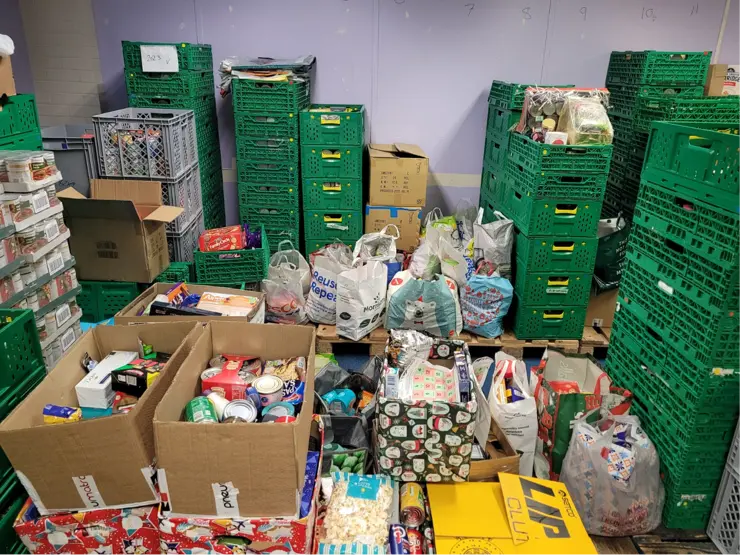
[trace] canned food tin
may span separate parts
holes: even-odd
[[[26,299],[28,303],[29,309],[34,310],[32,311],[36,312],[39,310],[39,302],[38,295],[35,293],[31,293]]]
[[[12,283],[15,293],[18,293],[24,290],[24,285],[22,277],[20,272],[14,272],[11,276]]]
[[[72,267],[67,273],[69,276],[72,288],[76,288],[79,284],[78,279],[77,281],[76,270]]]
[[[420,531],[412,528],[407,528],[407,534],[409,542],[409,553],[412,555],[422,555],[424,552],[424,538]]]
[[[47,194],[49,201],[50,206],[57,206],[60,202],[57,197],[56,188],[55,184],[44,188],[44,189]]]
[[[274,422],[277,423],[290,423],[296,421],[296,417],[294,416],[282,416],[275,418]]]
[[[226,407],[229,403],[229,401],[217,393],[213,392],[209,394],[208,393],[207,397],[213,406],[216,413],[216,415],[219,420],[223,420],[224,415],[224,411]]]
[[[216,367],[212,367],[205,370],[201,373],[201,380],[203,381],[211,378],[221,373],[221,368]]]
[[[49,273],[47,264],[45,258],[41,257],[38,261],[34,263],[34,270],[36,274],[37,278],[47,275]]]
[[[229,402],[226,406],[223,414],[224,418],[237,417],[241,418],[249,422],[256,422],[258,415],[258,409],[250,399],[241,399]]]
[[[33,264],[28,264],[20,267],[20,272],[21,276],[24,286],[28,286],[35,282],[37,278],[34,268]]]
[[[390,553],[393,555],[408,555],[409,551],[409,542],[406,529],[402,524],[391,524],[389,531],[389,541]]]
[[[209,365],[212,368],[216,368],[221,369],[226,361],[226,359],[221,355],[217,355],[210,360]]]
[[[223,424],[244,423],[249,423],[247,420],[241,417],[237,416],[233,416],[231,417],[225,418],[222,422]]]
[[[418,527],[425,521],[424,494],[419,484],[411,482],[401,485],[400,492],[400,511],[401,521],[404,525],[412,527]]]
[[[64,220],[63,213],[59,213],[54,216],[58,226],[60,233],[63,233],[69,230]]]
[[[260,395],[259,394],[254,387],[250,386],[246,388],[246,398],[251,399],[255,405],[255,406],[260,407],[261,403]]]
[[[61,251],[62,255],[64,261],[67,262],[71,260],[71,252],[67,241],[64,241],[59,247]]]
[[[20,250],[21,254],[30,254],[37,250],[36,243],[36,234],[33,225],[25,230],[17,233],[16,235]]]
[[[55,362],[57,361],[61,358],[62,354],[62,349],[61,344],[59,340],[56,340],[52,342],[52,353],[53,353],[52,357]]]
[[[36,326],[38,333],[40,341],[44,341],[48,336],[46,328],[45,318],[42,316],[36,319]]]
[[[260,402],[262,407],[265,407],[282,399],[283,393],[283,380],[275,375],[263,375],[254,380],[252,384],[255,389],[260,396]]]
[[[43,155],[46,165],[47,175],[53,175],[57,172],[57,168],[54,153],[47,151],[43,153]]]
[[[187,421],[197,423],[218,423],[218,419],[215,411],[210,401],[206,397],[198,396],[188,402],[185,408],[185,416]]]
[[[275,418],[285,416],[295,416],[295,411],[294,406],[288,403],[282,402],[276,402],[266,406],[263,410],[263,419],[269,415]]]

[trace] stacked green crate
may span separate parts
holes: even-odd
[[[662,524],[669,528],[706,529],[737,419],[740,359],[740,248],[738,204],[738,151],[740,146],[737,121],[733,126],[704,124],[693,126],[659,122],[653,124],[634,215],[625,268],[620,285],[619,309],[615,316],[606,367],[614,382],[634,392],[633,410],[659,452],[666,495]]]
[[[604,217],[615,217],[620,211],[628,219],[632,218],[640,183],[640,176],[646,151],[648,135],[652,121],[695,122],[715,122],[730,123],[737,122],[740,116],[737,97],[717,97],[703,98],[703,88],[712,52],[661,52],[653,51],[631,52],[615,52],[611,54],[606,80],[606,85],[610,92],[610,117],[614,130],[614,155],[604,203]]]
[[[300,233],[299,160],[299,112],[310,103],[308,80],[291,76],[287,81],[274,82],[245,79],[233,79],[232,85],[235,126],[239,212],[240,222],[256,226],[262,225],[272,249],[276,250],[281,240],[289,240],[298,246]]]
[[[10,413],[46,376],[44,361],[33,312],[29,310],[8,310],[0,309],[0,344],[5,346],[0,361],[0,421],[4,420]],[[28,496],[5,454],[0,449],[0,512],[3,516],[0,522],[0,552],[5,553],[25,553],[26,551],[13,529],[14,520]]]
[[[363,211],[362,169],[365,132],[365,108],[361,105],[331,105],[321,104],[311,106],[300,114],[302,183],[305,253],[310,253],[336,240],[352,246],[363,233],[362,215]]]
[[[42,141],[34,95],[26,94],[7,97],[7,102],[0,106],[0,150],[42,150]]]
[[[212,50],[209,44],[169,43],[147,43],[122,41],[127,89],[129,97],[129,106],[151,108],[189,109],[194,111],[198,149],[203,216],[206,228],[222,227],[225,223],[223,179],[215,97]],[[141,50],[153,46],[170,46],[177,50],[178,71],[173,73],[147,73],[142,70]]]

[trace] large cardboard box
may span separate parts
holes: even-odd
[[[411,252],[418,246],[420,233],[421,213],[422,208],[410,207],[380,206],[366,205],[365,212],[365,233],[377,232],[382,230],[386,225],[394,225],[398,228],[400,236],[396,241],[396,245],[397,249]]]
[[[315,329],[310,327],[213,321],[208,324],[155,412],[154,424],[160,488],[168,497],[172,515],[216,517],[233,516],[258,517],[292,517],[298,513],[297,502],[303,483],[312,416],[314,384]],[[306,356],[307,368],[303,409],[295,421],[290,423],[241,423],[229,425],[204,425],[185,421],[183,415],[186,404],[201,393],[200,375],[209,366],[209,361],[218,354],[248,355],[257,356],[264,361],[299,356]],[[228,492],[230,499],[227,507],[221,495],[222,489]]]
[[[605,328],[611,328],[613,323],[619,289],[614,289],[598,294],[592,290],[586,314],[586,326]]]
[[[704,91],[705,96],[717,96],[740,95],[740,83],[738,82],[740,70],[740,64],[710,64]]]
[[[91,198],[86,198],[71,187],[57,194],[63,199],[64,219],[71,231],[70,248],[76,260],[77,279],[88,280],[143,282],[152,282],[170,263],[166,239],[165,224],[171,222],[184,212],[180,207],[163,206],[161,183],[149,181],[91,179]]]
[[[13,96],[17,94],[13,74],[10,56],[0,56],[0,96],[4,95]]]
[[[501,430],[493,418],[491,418],[490,430],[487,442],[484,449],[490,458],[483,460],[471,460],[470,469],[469,481],[497,481],[500,473],[519,474],[519,466],[521,455],[512,447],[503,431]]]
[[[114,320],[116,324],[133,324],[180,321],[193,322],[225,321],[238,322],[264,323],[265,311],[264,293],[256,291],[249,291],[208,285],[186,284],[189,292],[200,294],[207,292],[252,296],[260,299],[259,303],[246,318],[230,316],[136,316],[147,306],[151,303],[158,294],[164,294],[175,284],[162,282],[153,284],[129,304],[116,314]]]
[[[0,444],[41,515],[102,508],[121,508],[157,504],[160,498],[153,486],[154,441],[152,419],[154,411],[197,338],[203,333],[202,325],[190,323],[170,323],[142,326],[98,326],[84,334],[57,364],[41,384],[0,424]],[[129,413],[54,425],[43,423],[42,409],[48,403],[66,406],[78,406],[75,386],[86,374],[80,363],[85,353],[99,361],[114,350],[138,351],[140,339],[158,350],[172,355],[161,374]]]
[[[368,148],[370,180],[369,189],[369,204],[404,207],[423,207],[426,203],[426,193],[429,165],[429,159],[422,149],[416,145],[397,143],[393,144],[370,144]]]

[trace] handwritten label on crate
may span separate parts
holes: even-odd
[[[176,46],[168,45],[141,45],[140,48],[142,64],[142,71],[146,72],[175,73],[179,71],[179,64],[177,50]]]
[[[48,197],[45,191],[41,191],[33,195],[32,200],[34,213],[39,213],[50,208],[50,205]]]
[[[60,232],[56,219],[52,219],[46,223],[44,227],[44,231],[47,241],[51,241],[55,239],[59,236]]]
[[[58,309],[57,310],[55,316],[56,322],[58,327],[62,326],[68,320],[71,318],[71,312],[70,308],[68,304],[65,304]]]
[[[60,340],[62,351],[64,352],[69,349],[75,340],[75,333],[73,328],[69,328],[62,336]]]
[[[64,265],[64,260],[62,254],[59,252],[55,252],[47,257],[47,263],[49,274],[52,275],[61,270]]]

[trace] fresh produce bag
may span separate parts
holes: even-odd
[[[481,224],[483,211],[481,208],[474,226],[475,259],[478,264],[482,260],[492,262],[496,271],[503,277],[511,280],[511,257],[514,240],[514,220],[507,219],[500,211],[495,211],[494,215],[497,219],[486,224]]]
[[[354,265],[357,266],[362,263],[372,261],[378,261],[383,263],[387,268],[387,282],[389,282],[396,273],[401,270],[401,264],[397,259],[397,255],[396,240],[400,237],[400,233],[396,225],[390,224],[382,228],[381,232],[366,233],[356,242],[354,252]],[[395,236],[387,231],[392,227],[395,231]]]
[[[460,287],[460,305],[465,329],[483,337],[491,338],[497,337],[503,333],[503,319],[508,312],[513,298],[513,287],[509,280],[499,276],[494,272],[492,263],[484,261],[479,266],[475,273],[466,284]]]
[[[537,439],[537,409],[528,378],[526,363],[500,351],[495,354],[495,365],[493,383],[488,400],[492,415],[498,426],[505,434],[513,449],[521,453],[519,465],[519,474],[526,476],[531,476],[533,471],[534,457]]]
[[[414,329],[440,337],[451,337],[460,333],[462,329],[462,320],[458,298],[458,288],[454,281],[438,274],[431,280],[415,279],[409,271],[402,271],[395,275],[388,288],[385,329]]]
[[[600,410],[592,412],[586,417],[590,423],[613,415],[627,415],[631,406],[632,394],[626,390],[613,386],[609,377],[601,368],[593,357],[586,355],[567,355],[555,349],[548,349],[538,367],[532,369],[533,377],[529,380],[535,383],[534,395],[537,403],[539,425],[535,464],[535,474],[540,478],[558,480],[571,438],[573,421],[596,408]]]
[[[352,268],[352,253],[349,247],[341,243],[335,243],[326,246],[311,254],[312,274],[311,289],[308,296],[306,306],[309,319],[314,322],[332,325],[336,323],[337,279],[340,273]]]
[[[337,335],[357,341],[378,327],[382,324],[385,307],[387,284],[387,268],[383,262],[372,260],[361,266],[341,272],[337,279],[337,299],[336,303],[337,323]]]
[[[640,427],[639,419],[635,416],[613,416],[590,425],[583,417],[575,422],[569,449],[562,466],[561,481],[565,483],[588,533],[603,536],[627,536],[647,534],[660,524],[664,500],[664,491],[660,476],[660,467],[658,455],[654,445]]]
[[[594,273],[594,277],[599,293],[614,289],[618,287],[625,261],[626,249],[630,232],[630,224],[620,215],[615,218],[601,219],[598,224],[597,234],[599,238]]]
[[[281,253],[277,253],[271,258],[267,278],[262,281],[262,290],[265,295],[265,322],[284,324],[303,324],[307,322],[306,303],[302,286],[303,276],[309,276],[308,271],[301,271],[292,263],[288,261],[288,257]]]

